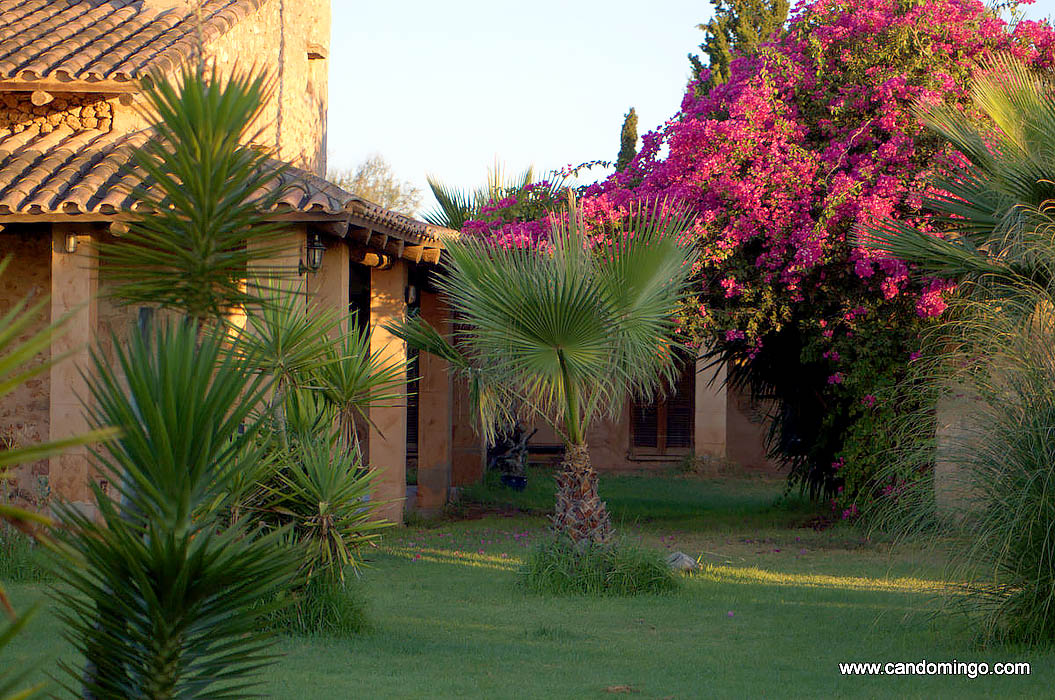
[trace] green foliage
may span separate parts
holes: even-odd
[[[250,308],[247,314],[245,327],[237,335],[233,344],[234,350],[253,371],[273,381],[273,390],[269,402],[274,412],[275,424],[282,448],[287,448],[286,396],[289,391],[309,386],[314,375],[330,358],[330,333],[339,326],[341,318],[333,312],[312,308],[309,312],[303,296],[271,281],[261,283],[263,303]]]
[[[714,11],[713,19],[697,26],[706,35],[699,48],[707,59],[707,65],[703,64],[699,56],[689,55],[694,80],[698,82],[697,93],[704,94],[729,80],[731,61],[740,56],[750,56],[758,53],[763,43],[768,41],[781,30],[788,16],[790,0],[712,0]]]
[[[143,86],[146,114],[153,132],[149,141],[133,151],[133,162],[147,183],[132,190],[137,215],[120,241],[99,246],[108,277],[115,282],[113,295],[124,304],[153,304],[176,310],[200,321],[222,318],[229,310],[258,301],[254,290],[245,286],[247,264],[275,255],[280,226],[267,218],[285,190],[280,184],[284,169],[271,160],[268,151],[248,145],[257,141],[257,123],[271,95],[271,85],[265,73],[238,73],[220,77],[218,70],[184,66],[175,83],[158,76]],[[292,274],[296,270],[273,270],[274,274]]]
[[[635,110],[632,106],[625,116],[620,135],[620,147],[615,166],[616,171],[621,171],[625,169],[633,159],[637,152],[638,130],[638,118]]]
[[[183,323],[132,336],[127,348],[116,347],[116,363],[94,354],[89,415],[92,425],[119,427],[120,438],[93,452],[95,463],[116,491],[117,501],[93,486],[101,523],[66,504],[58,507],[65,527],[55,533],[61,554],[56,573],[65,586],[55,591],[67,637],[86,660],[83,670],[64,664],[74,682],[96,697],[237,697],[252,687],[251,677],[268,662],[269,639],[256,633],[259,600],[271,598],[289,580],[295,568],[294,556],[283,544],[284,532],[261,535],[239,523],[224,527],[226,508],[243,497],[231,485],[247,483],[244,474],[258,476],[264,467],[255,437],[265,422],[250,415],[263,399],[268,383],[248,371],[241,358],[225,353],[221,338],[198,339],[197,327]]]
[[[926,230],[889,220],[864,230],[859,237],[862,243],[913,263],[926,273],[968,281],[972,295],[1001,299],[1020,290],[1049,289],[1055,282],[1055,214],[1050,206],[1055,196],[1055,157],[1049,145],[1055,140],[1055,97],[1050,80],[1007,56],[995,58],[980,66],[972,91],[975,114],[944,106],[921,109],[921,117],[929,129],[966,157],[963,167],[955,168],[936,183],[934,193],[923,201],[930,215]]]
[[[324,577],[315,577],[304,587],[281,592],[276,597],[277,609],[266,614],[261,621],[265,629],[302,637],[325,637],[348,638],[367,630],[369,626],[363,594],[355,584],[343,584]]]
[[[387,359],[382,349],[371,352],[371,331],[367,328],[359,331],[354,314],[347,319],[347,329],[338,339],[327,344],[326,357],[314,373],[313,382],[327,402],[337,411],[340,436],[344,444],[357,451],[359,442],[356,430],[357,418],[369,423],[369,410],[371,406],[399,405],[404,402],[407,385],[407,362]]]
[[[963,582],[957,603],[971,613],[986,640],[1021,642],[1030,645],[1055,642],[1055,440],[1051,439],[1055,418],[1055,221],[1051,217],[1055,163],[1049,146],[1055,135],[1055,101],[1051,83],[1011,59],[994,59],[982,66],[972,88],[975,116],[940,107],[922,111],[926,125],[967,157],[961,166],[948,173],[925,203],[932,216],[924,229],[886,221],[862,234],[863,241],[918,265],[923,271],[958,278],[960,293],[934,336],[943,353],[920,372],[933,391],[943,393],[944,429],[936,439],[905,426],[898,465],[879,475],[889,497],[880,519],[911,533],[927,527],[941,537],[950,524],[968,534],[956,542],[953,576]],[[932,459],[943,469],[925,479],[916,477]]]
[[[641,594],[669,593],[678,589],[677,577],[666,563],[662,553],[625,542],[605,544],[577,544],[566,538],[551,538],[542,542],[529,556],[527,561],[520,571],[522,585],[532,592],[553,595],[625,596]]]
[[[0,580],[16,582],[27,582],[44,581],[49,578],[43,558],[43,553],[33,538],[7,523],[0,523]]]
[[[626,233],[593,248],[586,245],[589,234],[571,197],[567,219],[553,230],[549,252],[525,247],[498,247],[470,237],[447,241],[446,267],[437,283],[463,327],[452,344],[417,316],[391,328],[411,345],[449,360],[454,370],[469,376],[484,435],[492,441],[497,429],[512,422],[510,406],[518,402],[553,423],[565,440],[579,445],[593,417],[618,413],[627,394],[650,396],[676,373],[673,310],[684,296],[694,253],[680,238],[690,218],[674,214],[662,215],[643,208],[631,220]]]
[[[272,479],[264,485],[265,492],[260,519],[271,527],[286,529],[289,542],[300,560],[299,581],[306,584],[318,577],[343,585],[346,569],[350,567],[357,573],[364,563],[358,553],[362,547],[376,546],[381,531],[392,524],[378,519],[375,513],[378,503],[369,497],[378,472],[363,468],[358,451],[346,451],[332,435],[332,432],[300,436]]]
[[[466,222],[478,217],[483,206],[490,202],[496,202],[508,196],[515,196],[534,181],[534,168],[530,166],[518,174],[507,176],[502,165],[496,160],[494,167],[489,169],[486,185],[472,190],[460,189],[447,185],[433,175],[427,175],[427,182],[438,206],[433,211],[425,213],[422,218],[428,223],[454,230],[460,231]]]

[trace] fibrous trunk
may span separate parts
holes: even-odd
[[[567,445],[561,471],[557,477],[556,509],[552,519],[554,528],[558,534],[568,536],[575,542],[605,543],[611,540],[613,531],[610,517],[605,504],[598,496],[598,477],[591,465],[587,445]]]

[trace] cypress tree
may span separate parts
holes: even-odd
[[[698,55],[689,54],[694,80],[699,81],[704,70],[710,68],[710,76],[698,87],[698,92],[705,93],[728,80],[730,63],[735,57],[752,55],[759,51],[762,43],[769,41],[783,26],[787,18],[790,4],[789,0],[712,0],[714,7],[714,17],[708,22],[697,27],[705,33],[705,41],[698,46],[707,60],[706,66]]]
[[[635,110],[632,106],[625,116],[621,131],[620,144],[620,148],[615,166],[617,171],[621,171],[625,169],[633,159],[637,152],[637,145],[638,135],[637,128],[638,118]]]

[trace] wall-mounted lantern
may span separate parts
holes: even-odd
[[[326,247],[322,242],[319,234],[310,234],[306,248],[307,265],[301,262],[299,271],[302,276],[306,271],[316,272],[321,268],[323,257]]]
[[[418,301],[419,295],[419,291],[417,285],[411,284],[405,288],[405,303],[409,306],[413,306]]]
[[[78,244],[77,235],[73,233],[65,233],[64,250],[67,254],[72,254],[76,253]]]

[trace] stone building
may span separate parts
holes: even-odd
[[[127,189],[136,177],[123,167],[144,138],[139,79],[152,72],[171,73],[200,47],[223,70],[248,61],[269,68],[276,86],[254,139],[291,166],[284,177],[297,186],[286,190],[273,218],[286,224],[287,253],[272,263],[299,268],[310,240],[326,245],[321,268],[300,277],[309,305],[355,310],[374,327],[373,346],[394,358],[406,357],[406,349],[380,326],[415,305],[428,320],[445,318],[442,300],[429,290],[428,271],[440,261],[442,231],[372,204],[325,182],[328,90],[329,0],[205,0],[197,11],[184,0],[0,0],[0,257],[14,256],[0,283],[0,314],[25,295],[51,296],[36,326],[72,313],[67,332],[53,343],[52,354],[71,353],[72,357],[26,383],[0,407],[0,438],[22,442],[66,437],[85,430],[80,400],[86,389],[78,368],[85,365],[92,341],[131,328],[138,309],[114,306],[105,292],[112,283],[91,252],[94,243],[112,238],[132,211]],[[408,405],[374,409],[367,441],[370,463],[383,469],[378,489],[392,519],[398,519],[405,488],[408,453],[417,462],[417,506],[432,512],[445,504],[449,487],[478,479],[483,471],[483,450],[471,427],[465,392],[456,389],[441,360],[422,356],[415,370],[420,377]],[[590,437],[600,469],[660,466],[696,451],[725,456],[744,414],[720,386],[694,380],[690,372],[678,395],[657,406],[629,409],[619,423],[598,426]],[[19,470],[17,490],[28,501],[45,482],[53,495],[76,502],[88,502],[89,463],[83,448]]]

